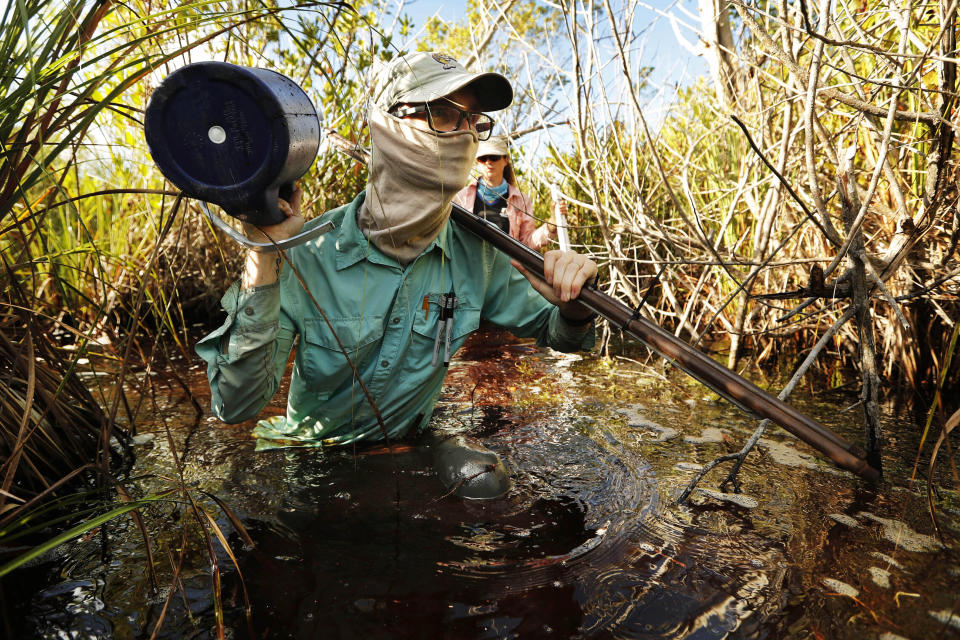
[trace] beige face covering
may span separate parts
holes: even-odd
[[[376,106],[372,106],[369,115],[371,150],[366,198],[357,216],[358,227],[375,246],[404,265],[410,264],[438,235],[450,215],[452,198],[466,183],[473,165],[478,141],[477,133],[473,129],[444,133],[423,130],[387,113]]]

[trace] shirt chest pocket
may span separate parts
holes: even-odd
[[[344,382],[352,379],[353,374],[343,352],[344,350],[358,370],[363,370],[365,362],[377,355],[382,341],[384,330],[384,316],[358,316],[345,318],[330,318],[333,331],[322,318],[305,319],[302,337],[303,342],[299,365],[308,385],[315,388],[332,390]]]
[[[469,334],[478,329],[481,315],[479,308],[471,305],[458,302],[453,312],[451,319],[446,322],[440,338],[441,342],[439,355],[442,360],[448,330],[450,333],[450,350],[451,354],[461,346]],[[429,310],[417,313],[412,327],[414,339],[423,345],[424,341],[428,341],[429,355],[433,354],[433,344],[436,340],[440,321],[440,296],[430,296]]]

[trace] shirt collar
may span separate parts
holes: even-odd
[[[399,268],[401,265],[394,259],[384,254],[366,239],[356,222],[356,215],[365,199],[366,191],[364,190],[347,206],[340,227],[337,232],[336,251],[336,269],[341,270],[351,266],[366,258],[372,263]],[[439,235],[422,251],[421,256],[435,249],[440,250],[449,261],[450,257],[449,250],[451,242],[451,226],[448,219],[443,226]]]

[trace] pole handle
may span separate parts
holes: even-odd
[[[582,289],[577,300],[628,333],[639,339],[668,361],[741,409],[754,416],[769,419],[826,455],[839,466],[871,481],[879,481],[880,473],[864,460],[865,454],[860,447],[847,442],[824,426],[732,371],[648,320],[635,316],[627,306],[591,286]],[[541,255],[455,203],[451,216],[457,223],[492,244],[539,277],[543,276],[544,259]]]
[[[242,245],[255,251],[266,252],[274,252],[287,249],[307,242],[334,229],[332,221],[327,221],[292,237],[276,243],[252,241],[211,212],[206,202],[199,201],[201,211],[212,224],[235,241]]]

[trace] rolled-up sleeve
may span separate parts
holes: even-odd
[[[584,325],[576,326],[569,324],[560,314],[558,308],[554,306],[550,317],[548,333],[538,339],[538,346],[549,346],[559,351],[570,352],[591,350],[595,344],[596,336],[595,325],[592,321]]]
[[[233,424],[255,417],[266,405],[279,387],[295,335],[290,322],[285,320],[281,298],[281,287],[279,283],[243,290],[235,282],[222,297],[221,304],[227,315],[223,325],[197,343],[196,351],[207,364],[207,373],[211,390],[211,407],[215,415],[224,422]]]
[[[484,246],[488,261],[488,282],[484,303],[484,316],[490,321],[506,328],[519,337],[536,337],[538,346],[547,346],[562,352],[588,351],[595,345],[596,333],[592,322],[582,326],[571,325],[561,317],[558,308],[544,299],[510,263],[508,258],[491,247]]]

